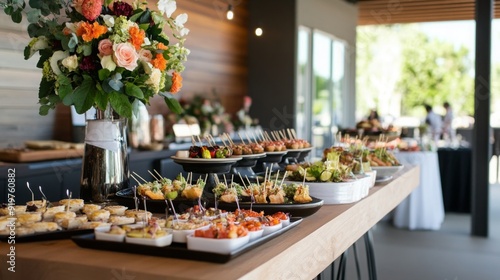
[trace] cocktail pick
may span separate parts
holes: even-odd
[[[149,223],[149,219],[147,213],[148,213],[147,210],[147,201],[146,196],[143,196],[143,200],[144,208],[145,215],[146,225]]]
[[[304,174],[302,187],[306,186],[305,185],[305,182],[307,171],[308,168],[307,167],[304,171]]]
[[[281,171],[278,170],[276,175],[275,184],[274,182],[273,188],[276,188],[279,176],[279,172]]]
[[[39,186],[39,190],[42,195],[42,196],[48,203],[48,200],[45,194],[43,193],[42,188],[43,187]]]
[[[135,178],[131,173],[130,176],[131,177],[138,183],[136,184],[142,185],[142,183]]]
[[[173,201],[169,198],[170,199],[165,199],[165,201],[167,205],[168,208],[169,206],[169,205],[167,201],[171,202],[170,203],[170,207],[172,207],[172,211],[174,214],[174,221],[178,223],[179,223],[178,218],[176,213],[175,208],[173,204]]]
[[[142,180],[146,183],[148,183],[148,181],[147,181],[135,172],[133,172],[133,174]]]
[[[253,205],[253,204],[255,201],[254,196],[253,189],[250,188],[251,184],[250,180],[249,180],[247,175],[245,175],[245,177],[247,180],[249,184],[248,190],[249,188],[250,192],[251,201],[250,206],[250,211],[252,211]]]
[[[32,195],[32,201],[34,204],[34,194],[29,185],[29,182],[27,182],[27,187],[31,193]]]
[[[239,132],[238,135],[243,145],[245,145],[246,144],[241,135],[240,134]]]
[[[163,177],[159,172],[154,169],[153,170],[155,173],[155,175],[156,173],[159,178],[163,178]]]
[[[68,188],[66,193],[68,198],[66,213],[67,212],[68,214],[70,207],[70,201],[72,197],[72,192],[68,191],[70,190]]]
[[[289,171],[285,171],[285,175],[284,173],[283,178],[279,187],[280,188],[282,188],[282,186],[287,175],[287,172]]]
[[[134,196],[135,210],[138,211],[139,200],[137,196],[137,186],[134,186],[133,188]]]
[[[149,173],[156,181],[161,182],[161,179],[157,177],[149,170],[148,171]]]

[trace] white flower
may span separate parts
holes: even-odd
[[[104,22],[106,25],[107,26],[111,28],[114,27],[115,21],[113,16],[111,15],[101,15],[102,19],[103,17]]]
[[[188,35],[190,30],[187,28],[182,28],[180,31],[180,36],[183,37]]]
[[[145,37],[144,40],[144,44],[143,42],[142,46],[147,46],[151,45],[151,43],[148,37]]]
[[[30,52],[29,57],[33,56],[39,50],[47,48],[49,46],[47,38],[44,36],[39,36],[41,37],[36,37],[31,40],[29,44],[30,50]]]
[[[52,56],[50,59],[50,65],[52,70],[57,77],[58,75],[62,74],[62,72],[59,67],[58,64],[58,62],[64,59],[69,56],[69,54],[66,50],[66,52],[62,51],[56,51]]]
[[[70,31],[71,29],[71,32],[76,33],[77,27],[78,26],[74,23],[68,22],[65,23],[66,29],[67,27]]]
[[[62,60],[62,65],[67,68],[70,72],[76,70],[78,66],[78,59],[76,55],[72,55],[67,57]]]
[[[160,83],[162,75],[161,71],[159,69],[155,68],[154,68],[149,76],[149,78],[146,82],[146,84],[151,85],[155,93],[158,93],[160,89]]]
[[[112,56],[110,55],[106,55],[108,56],[103,56],[101,60],[101,66],[105,69],[109,70],[110,72],[114,71],[116,67],[116,63],[114,62]]]
[[[171,16],[176,9],[177,8],[175,0],[159,0],[158,3],[158,8],[162,15],[166,13],[167,17],[171,17]]]
[[[188,15],[185,13],[181,14],[180,14],[175,18],[174,22],[178,29],[183,28],[185,23],[186,23],[188,19]]]

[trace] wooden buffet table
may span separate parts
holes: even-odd
[[[8,245],[4,242],[0,243],[1,279],[174,279],[312,279],[327,267],[373,226],[408,196],[419,183],[419,166],[406,168],[395,175],[395,179],[388,183],[372,188],[368,197],[356,203],[341,205],[325,205],[317,213],[305,218],[299,225],[266,243],[224,264],[213,263],[112,252],[80,248],[70,240],[51,241],[16,244],[16,273],[9,272],[7,263]]]

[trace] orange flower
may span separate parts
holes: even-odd
[[[151,61],[152,65],[156,68],[157,68],[162,71],[164,71],[165,70],[167,65],[167,61],[163,56],[162,54],[156,54],[155,58]]]
[[[157,45],[157,48],[160,50],[166,50],[169,48],[162,43],[160,41]]]
[[[81,36],[85,42],[89,42],[95,39],[99,38],[99,37],[107,32],[107,27],[100,25],[98,24],[100,23],[95,22],[91,24],[87,22],[82,22],[78,27],[77,32],[77,36]]]
[[[144,42],[145,35],[145,31],[134,26],[129,28],[129,32],[130,36],[129,42],[134,46],[136,50],[140,50],[141,46]]]
[[[173,72],[172,79],[172,85],[170,91],[171,93],[175,93],[179,92],[182,87],[182,77],[179,73],[175,72]]]
[[[71,29],[70,29],[66,27],[64,27],[63,32],[63,34],[67,36],[71,34],[72,33]]]

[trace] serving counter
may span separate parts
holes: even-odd
[[[80,248],[70,240],[51,241],[19,244],[15,245],[16,262],[15,273],[7,271],[8,265],[7,261],[8,247],[4,242],[0,247],[1,279],[175,279],[312,279],[327,267],[373,226],[410,194],[419,183],[419,166],[408,167],[396,174],[393,181],[373,187],[367,197],[356,203],[341,205],[325,205],[315,214],[306,218],[294,228],[248,252],[224,264],[184,260],[113,252]]]

